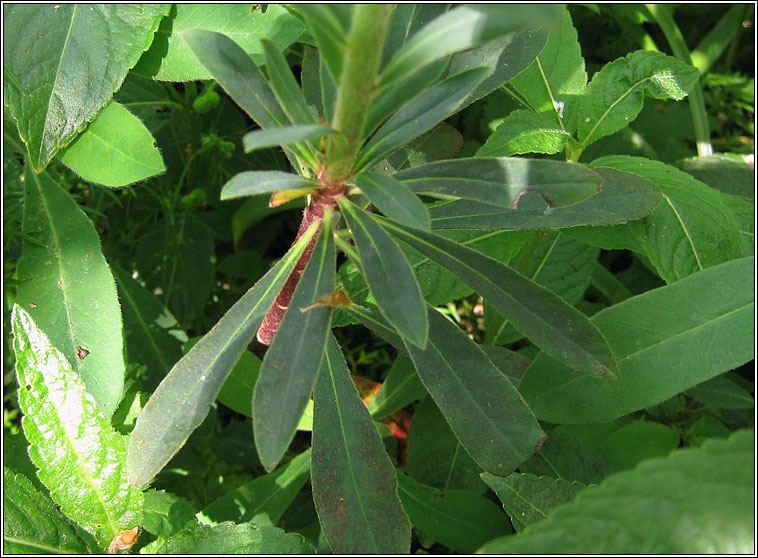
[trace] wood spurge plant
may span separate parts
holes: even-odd
[[[754,551],[753,511],[754,205],[751,102],[715,107],[706,78],[729,71],[734,99],[753,87],[752,60],[740,50],[753,14],[744,4],[675,6],[666,5],[364,4],[221,5],[175,4],[4,4],[5,309],[8,328],[5,386],[4,551],[10,553],[341,553],[738,553]],[[715,110],[739,115],[712,134]],[[705,25],[713,27],[695,49],[687,48]]]

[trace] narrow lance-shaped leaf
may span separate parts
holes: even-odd
[[[310,124],[315,123],[314,118],[309,111],[303,94],[286,60],[279,49],[271,40],[263,39],[262,43],[268,72],[269,82],[280,105],[293,124]]]
[[[54,345],[66,355],[70,364],[79,374],[103,413],[108,417],[115,411],[122,393],[124,378],[123,335],[120,309],[113,278],[101,251],[99,238],[92,223],[68,194],[46,173],[36,175],[29,166],[26,173],[23,232],[43,245],[26,241],[18,265],[18,304],[32,314],[34,320]]]
[[[592,168],[603,180],[602,189],[599,193],[570,206],[556,208],[511,210],[485,203],[463,200],[447,203],[430,208],[433,229],[460,229],[511,230],[564,228],[584,225],[601,226],[613,225],[641,219],[654,210],[661,198],[661,191],[652,183],[637,175],[608,168]]]
[[[261,462],[268,472],[273,470],[283,456],[295,433],[297,425],[310,398],[323,355],[331,318],[332,308],[327,306],[316,306],[304,311],[321,297],[334,290],[335,256],[334,242],[331,232],[331,217],[327,211],[322,226],[322,231],[272,342],[263,360],[253,396],[253,423],[255,435],[255,443]]]
[[[573,503],[555,509],[547,519],[535,523],[518,535],[497,539],[480,548],[478,552],[485,554],[599,554],[705,554],[709,553],[750,554],[754,552],[754,430],[741,430],[731,435],[728,440],[712,439],[699,448],[676,450],[667,457],[646,460],[634,470],[617,473],[606,478],[599,487],[592,487],[580,492]]]
[[[578,138],[582,145],[586,146],[625,127],[636,118],[643,106],[643,99],[645,95],[658,99],[683,99],[699,78],[697,69],[662,53],[640,50],[607,64],[594,76],[581,100],[578,122]]]
[[[230,371],[252,339],[264,315],[315,231],[313,225],[293,246],[287,254],[234,305],[204,337],[176,364],[153,394],[138,418],[130,439],[127,463],[130,483],[140,487],[150,481],[182,446],[192,432],[204,419]]]
[[[329,335],[314,395],[314,421],[311,472],[314,500],[322,529],[333,551],[339,554],[402,554],[410,552],[410,525],[398,497],[396,475],[374,423],[354,386],[340,349],[333,335]]]
[[[425,132],[455,112],[466,97],[484,78],[489,70],[485,68],[473,68],[450,77],[426,90],[405,105],[386,122],[363,148],[356,163],[356,172],[372,167],[388,155],[409,141]]]
[[[525,193],[535,193],[542,197],[550,207],[572,205],[601,191],[602,179],[596,172],[580,164],[557,161],[506,157],[494,158],[476,158],[439,161],[397,172],[394,177],[415,192],[448,197],[465,198],[516,209],[520,199]]]
[[[429,341],[425,351],[406,343],[407,349],[415,365],[419,377],[450,425],[454,433],[468,453],[485,471],[501,476],[508,475],[537,449],[545,437],[537,421],[510,381],[497,369],[478,346],[463,331],[429,306]]]
[[[592,323],[605,334],[620,364],[621,378],[617,383],[601,382],[589,377],[580,378],[545,354],[538,355],[524,376],[519,388],[539,419],[557,423],[578,423],[607,421],[637,410],[654,405],[717,375],[748,362],[754,355],[754,257],[735,260],[712,267],[671,284],[628,299],[602,311],[591,318]]]
[[[381,312],[403,337],[418,347],[425,347],[428,327],[424,298],[414,274],[405,256],[392,238],[367,214],[348,201],[343,199],[339,203],[353,236],[360,258],[360,264],[371,292]]]
[[[350,25],[353,6],[346,4],[314,4],[294,4],[291,9],[297,13],[303,18],[307,31],[315,40],[323,62],[331,75],[333,82],[338,83],[340,79],[344,60],[343,52],[347,41],[347,35]]]
[[[298,190],[311,187],[316,188],[317,184],[300,175],[279,171],[244,171],[236,175],[225,184],[221,191],[220,200],[226,200],[241,197],[281,191],[282,190]]]
[[[607,342],[598,329],[582,314],[553,293],[531,281],[505,265],[484,255],[442,237],[422,231],[410,229],[383,219],[381,224],[392,233],[425,255],[449,269],[471,286],[501,313],[519,330],[544,351],[569,365],[577,372],[603,377],[618,378],[618,366]]]
[[[394,220],[415,228],[430,229],[429,213],[423,203],[407,187],[390,176],[378,173],[366,172],[353,179],[355,184],[376,208],[390,218]]]
[[[280,128],[274,128],[263,130],[257,130],[247,133],[243,138],[243,144],[245,152],[248,153],[258,149],[277,146],[277,145],[286,146],[307,140],[318,139],[330,135],[334,135],[340,133],[328,127],[315,124],[304,124],[302,125],[291,126]]]
[[[13,346],[16,360],[19,404],[24,415],[22,425],[30,444],[29,455],[38,470],[39,479],[50,489],[50,495],[65,514],[94,536],[103,549],[122,531],[138,526],[142,509],[143,497],[141,492],[127,484],[125,439],[114,430],[64,356],[54,347],[25,310],[15,305],[11,317],[14,336]]]

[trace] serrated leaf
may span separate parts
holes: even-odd
[[[241,523],[250,522],[256,525],[276,525],[304,485],[310,478],[310,450],[307,450],[276,471],[258,477],[236,488],[209,504],[198,514],[198,518],[202,523],[213,525],[226,521]]]
[[[214,77],[211,71],[199,63],[184,38],[183,32],[192,28],[223,33],[236,43],[259,65],[263,63],[263,50],[260,40],[264,38],[271,39],[279,50],[284,50],[301,35],[303,28],[299,21],[282,6],[274,4],[264,11],[247,4],[175,4],[156,32],[154,43],[148,51],[143,54],[133,72],[160,81],[181,81],[204,80]]]
[[[417,230],[411,230],[388,221],[382,221],[383,227],[438,263],[445,266],[464,280],[509,320],[518,329],[538,346],[570,365],[577,372],[596,376],[613,378],[618,376],[618,366],[607,342],[598,329],[585,316],[552,293],[504,265],[486,256],[437,235]]]
[[[741,257],[741,242],[736,221],[719,194],[687,174],[663,163],[638,157],[620,156],[611,156],[593,160],[592,167],[604,166],[635,174],[655,184],[662,191],[662,199],[654,211],[642,221],[642,247],[660,275],[666,282],[671,283],[698,271],[737,258]]]
[[[370,172],[365,172],[353,179],[355,184],[376,208],[390,218],[394,220],[415,228],[430,229],[430,222],[428,212],[422,202],[405,186],[389,176]]]
[[[294,554],[315,554],[315,549],[298,533],[287,533],[281,529],[270,526],[257,526],[252,523],[236,524],[226,522],[218,525],[212,526],[195,523],[166,540],[159,539],[156,543],[145,548],[146,553],[163,554],[265,554],[271,555]]]
[[[393,56],[379,76],[379,87],[384,88],[438,59],[491,41],[503,35],[542,21],[552,19],[555,14],[554,7],[527,5],[466,5],[454,9],[436,18],[416,32]]]
[[[536,209],[507,210],[490,204],[464,200],[452,202],[429,208],[433,229],[463,229],[510,230],[563,228],[585,225],[606,226],[637,220],[642,218],[654,210],[661,198],[661,192],[655,185],[639,176],[609,168],[594,167],[593,169],[603,180],[601,191],[587,199],[567,207]]]
[[[602,181],[600,176],[583,165],[558,161],[507,157],[494,158],[472,158],[441,161],[415,167],[396,173],[393,177],[415,192],[448,198],[465,198],[513,209],[517,208],[521,197],[527,193],[536,193],[551,207],[570,205],[581,201],[600,192]]]
[[[255,284],[172,369],[151,397],[140,415],[130,438],[127,463],[130,483],[141,487],[153,478],[182,446],[190,435],[204,419],[230,371],[252,339],[264,315],[315,231],[311,227],[293,246],[283,259]]]
[[[500,508],[492,501],[477,493],[463,490],[455,490],[442,493],[435,488],[422,485],[404,473],[398,473],[398,480],[400,497],[414,527],[435,541],[449,547],[454,551],[464,553],[471,553],[485,542],[493,538],[511,531],[507,518]]]
[[[330,135],[334,135],[340,133],[328,127],[315,124],[304,124],[302,125],[291,126],[280,128],[272,128],[264,130],[257,130],[247,133],[243,138],[243,144],[246,153],[259,149],[281,145],[286,146],[307,140],[318,139]]]
[[[334,291],[335,249],[331,229],[331,220],[327,217],[322,224],[322,231],[273,340],[263,359],[253,398],[253,422],[256,448],[262,464],[267,471],[273,470],[281,459],[294,436],[297,426],[313,390],[330,328],[332,307],[320,306],[302,311],[324,295]]]
[[[93,122],[67,147],[59,153],[61,161],[86,180],[107,186],[116,187],[124,186],[164,172],[165,166],[151,134],[141,121],[121,105],[114,101],[108,104]]]
[[[406,257],[394,241],[370,216],[348,201],[340,200],[340,205],[355,242],[360,258],[360,264],[368,285],[381,312],[403,337],[418,347],[425,347],[428,328],[425,304],[421,290]]]
[[[416,400],[424,398],[427,394],[426,390],[417,375],[412,361],[406,355],[401,354],[396,359],[386,376],[379,389],[367,405],[369,411],[375,420],[379,420],[388,416]]]
[[[38,476],[49,489],[51,496],[65,514],[94,536],[104,549],[119,532],[138,526],[142,510],[143,494],[126,483],[126,441],[110,425],[107,418],[99,411],[93,398],[61,352],[54,347],[25,310],[15,305],[11,316],[14,338],[19,404],[24,415],[22,422],[25,434],[30,443],[30,457],[38,469]]]
[[[142,524],[142,528],[159,537],[167,538],[182,530],[190,522],[194,522],[197,511],[188,501],[181,497],[169,492],[148,489],[145,493],[144,513]]]
[[[602,382],[588,376],[580,378],[545,354],[539,354],[526,373],[519,389],[539,419],[557,423],[576,423],[606,421],[658,403],[706,380],[747,362],[753,357],[754,258],[748,257],[718,265],[671,284],[628,299],[596,314],[591,321],[607,338],[619,363],[622,378],[617,382]],[[658,373],[665,368],[666,374]]]
[[[480,477],[497,495],[517,531],[522,531],[529,525],[545,518],[557,506],[573,501],[577,493],[587,487],[583,483],[545,477],[541,477],[527,473],[515,473],[503,478],[484,473]]]
[[[71,142],[81,130],[110,100],[123,81],[128,71],[153,40],[153,33],[170,6],[166,4],[106,4],[78,5],[8,4],[3,7],[4,31],[4,73],[13,78],[4,80],[4,97],[30,155],[33,168],[40,173],[53,158],[58,150]]]
[[[4,466],[3,485],[3,552],[10,554],[89,554],[98,550],[90,547],[77,531],[75,524],[60,514],[54,503],[36,489],[29,480],[22,475],[17,475]]]
[[[246,171],[237,174],[224,185],[222,189],[220,199],[225,200],[284,190],[294,190],[310,187],[317,188],[317,184],[300,175],[279,171]]]
[[[553,154],[562,151],[570,137],[569,132],[560,128],[549,116],[525,110],[517,110],[510,113],[476,153],[476,157],[486,157],[509,156],[518,154],[535,153]]]
[[[578,118],[578,139],[582,145],[586,146],[625,127],[636,118],[642,108],[644,95],[659,99],[683,99],[698,80],[698,69],[658,52],[638,50],[607,64],[594,76],[581,100]]]
[[[674,163],[677,167],[691,175],[698,180],[727,194],[733,195],[752,202],[755,197],[755,183],[753,170],[744,157],[731,154],[715,154],[708,156],[700,156],[688,158]]]
[[[360,152],[355,168],[357,172],[371,167],[409,141],[425,132],[455,112],[466,97],[484,78],[487,72],[486,68],[473,68],[450,77],[431,87],[406,104],[399,110],[381,127],[377,131]]]
[[[429,341],[424,351],[406,343],[406,347],[415,365],[419,377],[450,425],[457,438],[472,458],[486,471],[501,475],[507,475],[532,454],[545,437],[536,420],[514,387],[470,338],[454,324],[429,307]]]
[[[69,194],[45,173],[37,175],[29,167],[26,174],[23,231],[41,241],[43,246],[26,241],[18,265],[18,304],[32,314],[35,321],[52,343],[65,354],[71,367],[78,373],[106,416],[112,415],[118,404],[124,384],[123,335],[120,309],[113,278],[101,251],[99,238],[93,225]]]
[[[610,554],[642,553],[651,554],[752,553],[754,546],[753,465],[754,433],[751,429],[734,433],[728,440],[711,440],[701,448],[677,450],[668,457],[646,461],[635,470],[615,474],[605,479],[599,487],[580,491],[573,503],[554,510],[547,519],[534,524],[518,535],[494,540],[478,550],[482,553],[505,554],[572,554],[577,553]],[[714,483],[714,478],[729,480]]]
[[[338,345],[333,335],[329,335],[314,395],[313,453],[311,459],[311,477],[314,501],[323,533],[333,551],[339,554],[402,554],[410,551],[410,526],[397,494],[397,483],[394,470],[373,421],[357,393]]]

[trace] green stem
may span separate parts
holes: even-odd
[[[519,258],[513,267],[518,272],[522,274],[525,272],[533,255],[543,238],[547,235],[548,231],[542,230],[536,230],[532,235],[532,236],[522,250]]]
[[[327,184],[341,184],[348,178],[361,146],[361,137],[368,111],[375,89],[377,74],[394,4],[357,4],[354,8],[351,28],[347,38],[347,43],[344,54],[344,63],[339,85],[332,128],[342,132],[343,136],[333,136],[328,140],[323,178]]]
[[[712,155],[713,149],[710,140],[709,128],[703,92],[699,81],[689,93],[688,100],[693,122],[698,155],[703,156]],[[682,35],[672,16],[668,6],[656,4],[646,4],[646,6],[657,22],[664,34],[675,57],[685,63],[692,65],[690,52]]]

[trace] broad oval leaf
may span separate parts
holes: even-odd
[[[3,55],[5,75],[13,78],[4,80],[4,96],[24,142],[28,147],[32,165],[40,173],[60,149],[70,143],[83,127],[106,105],[145,49],[150,45],[161,18],[168,12],[169,4],[18,4],[3,5],[4,33]]]
[[[311,459],[311,477],[313,496],[321,527],[332,550],[339,554],[403,554],[409,552],[411,539],[410,524],[398,498],[396,474],[374,423],[354,386],[340,349],[333,335],[329,335],[314,395],[313,453]]]
[[[583,314],[546,289],[529,280],[505,265],[475,251],[442,237],[422,231],[410,229],[383,219],[381,224],[393,234],[438,263],[448,268],[472,287],[512,323],[518,329],[539,347],[569,365],[577,372],[605,378],[618,378],[618,366],[607,342],[596,326],[591,323]]]
[[[390,176],[377,173],[367,172],[359,175],[353,180],[355,184],[372,204],[389,218],[415,228],[430,229],[429,213],[423,203],[404,185]]]
[[[13,346],[16,362],[19,404],[24,415],[22,425],[30,445],[29,456],[38,469],[38,475],[64,513],[92,535],[104,549],[119,532],[138,526],[142,510],[143,494],[127,484],[125,439],[112,428],[107,417],[102,414],[80,378],[60,351],[56,349],[23,308],[15,304],[11,318],[14,337]]]
[[[509,474],[532,454],[544,439],[544,434],[534,416],[509,380],[497,369],[478,346],[463,331],[429,306],[429,339],[425,351],[406,343],[406,348],[414,363],[419,377],[467,452],[485,471],[502,476]]]
[[[298,423],[312,394],[329,331],[332,308],[327,306],[317,306],[303,311],[324,295],[334,291],[335,251],[330,219],[325,217],[320,235],[272,342],[263,359],[258,380],[255,387],[252,406],[255,444],[262,464],[267,471],[273,470],[281,459],[295,434]]]
[[[428,327],[424,298],[415,276],[405,256],[392,238],[367,214],[348,201],[340,199],[340,205],[355,242],[364,276],[379,309],[389,322],[406,339],[418,347],[425,347]]]
[[[641,219],[653,211],[661,198],[661,191],[652,183],[635,174],[604,167],[592,168],[603,180],[601,191],[587,199],[567,207],[536,209],[511,210],[489,204],[466,200],[455,201],[433,207],[429,210],[433,229],[513,230],[564,228],[584,225],[603,226],[613,225]]]
[[[605,334],[619,363],[622,378],[617,382],[604,382],[588,377],[579,378],[567,368],[544,354],[540,354],[526,372],[519,389],[539,419],[556,423],[578,423],[608,421],[623,415],[658,403],[719,374],[746,363],[753,357],[754,339],[754,258],[749,257],[714,266],[669,285],[639,295],[599,312],[590,321]]]
[[[73,523],[61,514],[52,501],[37,490],[27,478],[4,467],[3,484],[3,552],[11,554],[37,554],[43,552],[62,554],[87,554],[96,553],[102,549],[90,548]]]
[[[18,263],[18,304],[29,311],[38,325],[54,345],[65,354],[70,364],[78,373],[106,416],[112,416],[122,394],[125,370],[123,351],[124,344],[120,309],[113,278],[100,248],[100,240],[93,225],[69,194],[45,173],[38,175],[28,166],[26,175],[23,232],[41,244],[25,241],[22,254]]]
[[[239,300],[195,346],[176,364],[153,394],[138,418],[130,439],[127,459],[129,483],[141,487],[152,479],[182,446],[192,432],[204,419],[230,371],[252,339],[266,312],[315,231],[315,226],[307,230],[285,256]]]
[[[506,34],[535,23],[548,21],[555,18],[556,10],[551,6],[522,5],[511,4],[507,5],[464,5],[439,16],[416,32],[393,56],[384,69],[379,79],[379,88],[383,88],[440,58],[486,43]]]
[[[246,153],[259,149],[281,145],[286,146],[307,140],[312,140],[321,138],[329,135],[340,134],[337,131],[327,127],[315,124],[304,124],[302,125],[291,126],[280,128],[272,128],[264,130],[257,130],[247,133],[243,138],[243,145]]]
[[[727,440],[709,440],[701,448],[676,450],[667,457],[645,461],[634,470],[614,474],[606,478],[599,486],[580,491],[573,503],[555,509],[548,518],[530,526],[523,533],[492,541],[477,551],[484,554],[653,554],[695,554],[718,553],[731,554],[752,553],[754,548],[754,430],[742,430],[735,433]],[[728,482],[714,482],[714,479],[728,479]]]
[[[199,63],[185,39],[184,30],[199,29],[223,33],[240,46],[256,64],[262,64],[264,59],[261,38],[271,39],[279,50],[284,50],[302,34],[303,25],[282,6],[275,4],[268,5],[265,11],[243,4],[182,4],[173,4],[169,15],[161,23],[151,48],[144,53],[133,70],[136,74],[156,80],[181,82],[210,79],[214,77],[210,69]]]
[[[507,116],[476,154],[477,157],[509,156],[518,154],[533,153],[555,154],[563,150],[570,137],[570,133],[561,128],[548,116],[526,110],[515,110]]]
[[[514,209],[518,207],[519,200],[524,194],[535,193],[542,197],[550,207],[565,206],[579,202],[602,191],[602,179],[598,174],[581,164],[547,160],[510,157],[493,158],[471,158],[435,162],[400,171],[393,177],[415,192],[448,198],[465,198]]]
[[[470,93],[484,78],[489,70],[485,68],[473,68],[450,77],[433,86],[417,96],[402,107],[380,128],[363,148],[356,163],[355,172],[370,168],[407,142],[425,132],[455,112]]]
[[[106,107],[81,135],[59,154],[61,161],[86,180],[112,187],[124,186],[164,172],[165,166],[151,134],[141,121],[116,101],[109,103]]]
[[[306,188],[318,188],[317,184],[300,175],[279,171],[246,171],[237,174],[223,186],[220,199],[225,200],[265,193],[277,192],[283,190],[298,190]]]
[[[589,145],[600,138],[611,134],[625,127],[636,118],[642,108],[645,94],[657,99],[683,99],[698,80],[698,69],[658,52],[639,50],[605,65],[593,78],[581,99],[578,120],[578,139],[583,146]]]

